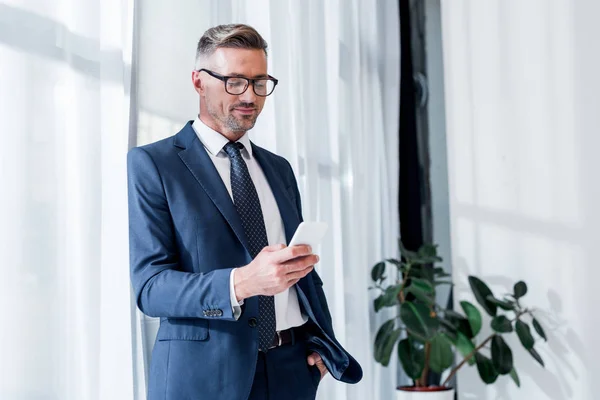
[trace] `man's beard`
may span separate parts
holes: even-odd
[[[242,115],[240,119],[236,118],[233,114],[229,114],[224,122],[227,128],[234,132],[244,132],[249,130],[253,128],[256,122],[257,115]]]
[[[229,108],[230,114],[224,116],[215,111],[208,103],[207,106],[207,110],[209,115],[214,119],[220,121],[223,126],[232,132],[243,133],[253,128],[259,113],[252,115],[243,115],[239,118],[236,118],[232,113],[236,107],[253,108],[257,110],[256,104],[251,103],[239,103]]]

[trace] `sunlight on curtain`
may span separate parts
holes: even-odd
[[[132,333],[127,248],[126,169],[125,164],[129,125],[129,94],[133,21],[133,0],[57,1],[14,0],[0,2],[0,128],[2,139],[0,150],[0,180],[4,189],[0,201],[0,251],[3,255],[0,306],[4,323],[0,336],[0,399],[133,399]]]
[[[599,397],[596,380],[600,365],[598,330],[600,319],[596,304],[600,271],[597,266],[600,189],[598,184],[600,132],[600,53],[598,49],[600,3],[596,1],[506,1],[442,0],[442,14],[448,157],[448,166],[453,275],[455,302],[473,299],[467,278],[471,273],[482,277],[496,294],[510,292],[514,281],[522,279],[530,285],[524,304],[535,307],[536,315],[546,330],[548,341],[535,347],[546,364],[544,369],[523,349],[516,336],[507,336],[506,341],[512,349],[515,367],[521,379],[520,389],[506,377],[500,377],[495,385],[482,385],[476,368],[463,369],[458,375],[458,396],[465,399],[595,400]]]
[[[267,100],[264,111],[251,135],[252,141],[287,158],[293,166],[299,181],[305,220],[320,220],[328,222],[331,228],[320,250],[321,262],[317,269],[323,279],[338,339],[363,365],[365,376],[362,382],[353,386],[339,383],[330,378],[323,381],[319,391],[319,399],[389,399],[395,397],[396,367],[383,368],[373,362],[372,343],[378,324],[393,315],[372,315],[372,297],[368,291],[370,267],[379,259],[396,255],[396,242],[399,234],[397,205],[399,80],[400,62],[398,9],[395,1],[366,2],[357,0],[300,2],[291,0],[233,1],[186,1],[167,4],[144,2],[140,8],[140,44],[138,144],[145,144],[174,134],[198,112],[198,100],[190,81],[196,43],[205,30],[220,23],[242,22],[254,26],[269,42],[269,70],[280,82],[273,96]],[[158,321],[141,316],[146,328],[148,353],[152,347]],[[172,30],[156,30],[174,20],[179,21]]]

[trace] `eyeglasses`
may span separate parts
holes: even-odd
[[[215,78],[224,82],[225,90],[228,94],[235,95],[241,95],[246,91],[250,83],[252,83],[254,93],[258,96],[265,97],[270,95],[274,90],[278,82],[278,80],[268,74],[268,78],[258,78],[254,79],[235,76],[224,76],[206,69],[198,69],[198,73],[203,71]]]

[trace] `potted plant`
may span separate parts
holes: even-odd
[[[524,348],[544,367],[543,360],[534,348],[535,340],[530,328],[529,322],[540,337],[546,340],[546,334],[531,310],[522,304],[522,298],[527,292],[526,282],[518,281],[511,292],[498,299],[483,281],[473,275],[468,278],[473,295],[481,307],[491,318],[491,334],[483,338],[478,337],[482,327],[482,315],[478,308],[468,301],[460,301],[462,313],[443,307],[436,303],[436,288],[441,285],[451,284],[442,267],[435,267],[435,263],[443,261],[438,255],[436,245],[425,244],[417,252],[407,250],[400,241],[401,260],[389,259],[379,262],[372,268],[371,277],[375,284],[370,289],[381,291],[373,303],[376,313],[386,307],[399,307],[399,315],[383,323],[377,332],[374,345],[374,356],[376,361],[387,367],[395,347],[403,370],[414,382],[413,386],[398,387],[398,400],[454,400],[454,389],[448,385],[459,369],[466,365],[476,365],[479,375],[485,384],[494,383],[500,375],[509,375],[516,384],[521,386],[513,360],[512,351],[503,336],[515,332]],[[385,276],[386,264],[392,264],[397,267],[399,279]],[[451,371],[440,385],[439,378],[447,369]],[[458,351],[462,359],[454,365],[454,355]]]

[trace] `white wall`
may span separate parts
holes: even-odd
[[[452,256],[458,299],[471,297],[465,283],[467,274],[476,274],[489,282],[496,293],[506,292],[513,281],[523,278],[531,287],[525,301],[528,305],[538,307],[549,336],[549,342],[536,344],[547,365],[542,368],[511,339],[522,387],[518,390],[509,378],[501,377],[498,383],[487,387],[479,381],[475,368],[459,374],[460,399],[597,399],[600,395],[594,384],[600,369],[600,349],[597,330],[600,320],[595,294],[599,293],[600,269],[597,264],[600,212],[600,185],[597,178],[600,168],[600,49],[597,41],[600,36],[600,1],[515,1],[447,0],[442,3]]]

